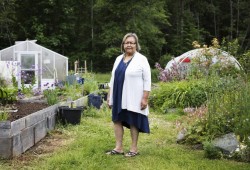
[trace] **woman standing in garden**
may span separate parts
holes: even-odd
[[[122,41],[121,48],[122,54],[116,58],[112,71],[110,83],[110,88],[108,97],[107,101],[109,106],[112,107],[112,120],[114,124],[114,130],[116,142],[114,149],[105,153],[111,155],[115,155],[124,154],[123,148],[123,144],[124,126],[130,129],[131,137],[131,143],[130,150],[124,155],[127,157],[132,157],[138,155],[138,150],[137,146],[139,134],[139,132],[146,133],[150,133],[148,118],[149,111],[148,106],[148,101],[149,93],[151,89],[151,74],[150,67],[148,61],[146,57],[139,53],[140,47],[136,33],[129,33],[124,36]]]

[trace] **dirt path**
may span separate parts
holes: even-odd
[[[4,160],[5,163],[12,169],[20,169],[20,167],[30,166],[29,165],[29,164],[35,161],[47,156],[51,154],[55,151],[66,145],[67,145],[73,140],[69,138],[64,134],[62,132],[58,130],[55,130],[50,133],[44,138],[40,141],[34,146],[24,153],[19,156],[9,160]]]

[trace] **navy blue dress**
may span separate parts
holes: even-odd
[[[123,123],[121,124],[129,129],[131,125],[133,125],[139,129],[139,132],[146,133],[150,133],[148,118],[148,117],[139,113],[131,112],[133,111],[128,111],[127,109],[123,109],[121,108],[122,98],[122,92],[126,69],[131,61],[131,60],[126,63],[123,62],[123,60],[122,58],[118,66],[115,71],[114,83],[113,88],[113,98],[112,117],[112,121],[114,122],[118,121]]]

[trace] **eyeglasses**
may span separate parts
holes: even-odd
[[[129,45],[135,45],[137,43],[131,42],[127,42],[122,44]]]

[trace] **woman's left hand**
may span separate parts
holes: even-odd
[[[147,108],[148,100],[144,98],[143,98],[141,102],[141,110],[143,110]]]

